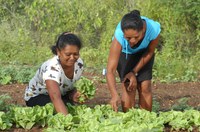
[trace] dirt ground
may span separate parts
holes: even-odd
[[[152,89],[153,95],[154,100],[160,104],[160,110],[166,110],[171,109],[172,106],[176,105],[180,105],[180,100],[184,98],[188,101],[183,101],[187,103],[186,105],[197,108],[198,107],[200,107],[200,82],[188,82],[186,83],[181,83],[167,84],[157,83],[152,85]],[[24,94],[24,90],[27,84],[12,84],[10,85],[6,85],[0,86],[0,95],[7,94],[13,98],[10,102],[11,103],[25,106],[25,103],[23,99]],[[95,83],[97,90],[94,98],[90,100],[87,101],[86,104],[90,105],[103,104],[108,104],[111,97],[108,89],[106,83],[97,82],[99,83]],[[121,90],[120,88],[120,84],[117,84],[117,88],[119,95]]]
[[[158,83],[152,84],[152,89],[154,101],[155,101],[160,104],[159,105],[159,110],[162,111],[166,111],[170,109],[175,106],[183,107],[187,106],[191,107],[200,108],[200,82],[188,82],[186,83],[182,83],[166,84]],[[13,99],[8,103],[11,103],[25,106],[25,103],[23,99],[24,94],[24,90],[27,84],[12,84],[10,85],[6,85],[0,86],[0,95],[6,94],[10,95]],[[97,104],[107,104],[109,101],[111,97],[106,83],[102,83],[100,80],[102,79],[100,76],[99,80],[95,81],[95,85],[97,89],[96,94],[94,98],[86,102],[86,104],[93,106]],[[120,94],[120,85],[118,82],[117,87],[117,89]],[[19,129],[14,130],[12,131],[19,132]],[[93,75],[89,75],[89,77],[96,77]],[[181,102],[180,102],[182,98],[186,100]]]

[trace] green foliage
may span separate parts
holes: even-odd
[[[50,1],[52,2],[47,1],[35,0],[32,4],[27,6],[25,9],[25,11],[37,30],[48,32],[49,31],[51,32],[50,36],[54,37],[58,33],[63,31],[63,29],[69,31],[78,33],[81,38],[84,38],[83,41],[86,46],[91,46],[96,48],[101,43],[101,39],[106,40],[100,36],[108,36],[108,33],[104,34],[106,28],[112,29],[116,26],[111,25],[118,21],[122,14],[115,9],[121,8],[119,9],[123,10],[123,2],[111,0],[104,0],[90,1],[92,0],[79,1],[75,0],[71,1],[66,0],[56,1]],[[113,21],[113,16],[117,17],[118,15],[118,20],[117,19]],[[110,36],[109,39],[110,41]]]
[[[34,75],[36,70],[34,69],[36,68],[25,67],[24,66],[22,70],[22,68],[18,69],[14,69],[18,71],[18,73],[14,76],[14,80],[15,80],[19,83],[28,83],[30,80]]]
[[[1,67],[0,68],[0,84],[1,84],[5,85],[4,84],[14,83],[18,82],[16,83],[25,83],[29,82],[29,81],[34,75],[37,68],[37,66],[34,67],[28,66],[23,65],[25,66],[8,65],[6,65]]]
[[[51,57],[49,46],[54,44],[58,34],[64,31],[70,31],[79,35],[83,42],[84,47],[81,52],[81,55],[87,67],[105,67],[108,59],[109,49],[116,26],[124,14],[134,9],[138,9],[141,11],[141,15],[154,19],[161,23],[161,40],[158,48],[154,70],[154,78],[162,82],[193,81],[199,81],[200,69],[200,14],[199,12],[200,0],[179,0],[175,1],[167,0],[143,0],[128,0],[124,1],[108,0],[86,0],[82,1],[74,0],[49,0],[31,0],[27,1],[23,0],[18,1],[16,0],[0,0],[0,29],[1,38],[0,36],[0,64],[5,65],[9,64],[26,65],[38,65],[47,59]],[[0,78],[4,85],[11,82],[14,77],[7,75]]]
[[[105,52],[100,52],[100,49],[97,49],[85,47],[85,49],[84,47],[81,51],[81,57],[86,64],[84,65],[87,67],[98,67],[102,68],[102,66],[106,67],[107,63],[108,54],[108,50],[104,51]]]
[[[194,109],[192,107],[188,105],[188,98],[185,97],[180,99],[179,98],[178,102],[171,107],[172,110],[181,111],[190,109]]]
[[[14,78],[16,71],[12,69],[14,68],[10,67],[5,67],[7,68],[2,67],[1,68],[0,73],[1,71],[0,78],[0,83],[3,84],[7,84],[11,82],[12,78]]]
[[[81,97],[80,95],[79,100],[81,103],[86,101],[84,100],[86,99],[92,99],[94,97],[96,90],[96,89],[94,85],[93,81],[92,81],[87,78],[82,76],[78,81],[74,83],[74,87],[81,93]]]
[[[175,57],[172,52],[165,52],[165,55],[164,53],[158,54],[156,54],[154,69],[153,75],[155,80],[165,83],[173,82],[188,81],[198,81],[198,78],[197,78],[199,74],[197,71],[199,71],[198,67],[194,65],[199,62],[194,58],[188,59],[189,58]],[[177,58],[178,59],[173,59],[173,58]],[[164,60],[166,61],[163,61]]]
[[[162,30],[161,33],[161,39],[159,49],[156,58],[155,66],[154,71],[155,71],[154,76],[159,80],[163,82],[191,81],[197,81],[199,74],[199,70],[198,65],[200,65],[198,60],[200,59],[199,55],[200,43],[199,39],[200,35],[199,36],[200,26],[200,15],[199,11],[200,1],[198,0],[182,0],[172,1],[168,0],[164,1],[160,0],[155,0],[151,1],[145,0],[147,1],[134,1],[136,8],[140,9],[142,14],[160,22]]]
[[[160,107],[160,103],[154,98],[153,97],[152,110],[152,111],[157,113],[158,111],[159,113]]]
[[[51,56],[51,53],[49,47],[45,47],[39,46],[37,45],[38,41],[34,36],[33,33],[30,28],[26,27],[29,26],[24,22],[19,22],[19,20],[14,19],[10,22],[12,23],[4,22],[3,21],[0,25],[1,31],[0,29],[0,34],[2,34],[0,38],[0,63],[5,64],[15,64],[24,65],[29,64],[27,65],[35,64],[39,64]],[[22,19],[24,19],[24,17],[20,16]]]
[[[70,114],[66,116],[59,113],[54,115],[54,109],[52,104],[48,104],[42,107],[38,106],[34,107],[21,107],[13,106],[10,112],[0,112],[0,130],[10,129],[15,123],[17,127],[22,128],[29,130],[35,125],[45,127],[44,131],[89,131],[89,132],[96,131],[102,132],[107,131],[114,131],[118,132],[123,131],[127,132],[132,131],[152,131],[159,132],[164,131],[164,125],[168,124],[172,127],[171,131],[175,130],[177,131],[182,130],[186,130],[191,131],[195,128],[199,128],[200,124],[200,112],[196,110],[175,111],[173,110],[166,112],[161,112],[158,114],[141,109],[130,109],[127,113],[119,112],[114,112],[110,105],[97,105],[93,108],[88,107],[85,105],[71,106],[73,105],[67,105]]]
[[[9,105],[7,105],[6,101],[10,100],[11,98],[9,95],[5,94],[4,95],[0,95],[0,111],[7,111],[9,109]]]
[[[0,130],[6,130],[11,128],[12,127],[12,123],[10,121],[7,117],[7,116],[4,112],[0,111]]]
[[[172,126],[172,130],[177,130],[175,131],[184,130],[193,131],[193,126],[198,126],[197,129],[200,125],[199,121],[200,117],[200,112],[195,110],[186,110],[182,112],[181,111],[177,111],[171,110],[172,111],[164,112],[160,112],[159,117],[159,119],[164,121],[164,124],[168,124],[167,123],[171,126]]]
[[[60,113],[58,113],[55,115],[50,117],[47,122],[49,128],[54,128],[64,130],[70,130],[74,123],[72,121],[73,118],[71,114],[70,114],[67,116],[64,115]]]
[[[16,123],[16,127],[21,127],[25,129],[31,129],[35,124],[39,124],[44,127],[47,123],[46,123],[50,116],[51,117],[53,115],[54,111],[53,105],[52,104],[48,104],[43,107],[38,106],[30,107],[13,107],[11,111],[11,114],[13,114],[12,120]]]

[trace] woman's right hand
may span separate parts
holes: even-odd
[[[128,85],[127,87],[126,85],[127,91],[132,91],[137,88],[137,80],[135,75],[131,72],[129,72],[129,73],[125,75],[123,82],[124,83],[126,83],[126,80],[129,80]]]
[[[119,105],[121,101],[118,95],[113,97],[112,97],[110,101],[110,103],[114,111],[117,112],[118,110],[118,105]]]

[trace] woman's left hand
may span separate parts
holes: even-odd
[[[80,97],[84,96],[80,93],[82,92],[77,91],[75,92],[74,92],[72,96],[72,100],[76,103],[83,103],[85,102],[80,102]],[[86,98],[85,97],[85,99],[86,99]]]
[[[127,91],[131,91],[137,88],[137,82],[136,77],[133,72],[130,72],[127,74],[126,75],[124,78],[123,83],[127,83],[126,82],[128,79],[130,81],[128,86],[127,87]],[[126,86],[126,85],[125,84],[125,86]]]

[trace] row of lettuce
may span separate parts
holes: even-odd
[[[170,126],[172,130],[178,130],[176,131],[183,130],[192,131],[195,129],[200,132],[200,111],[191,109],[192,110],[179,111],[175,111],[171,110],[171,111],[155,113],[140,109],[132,109],[125,113],[121,112],[115,112],[111,109],[110,105],[97,105],[93,108],[89,107],[85,105],[75,105],[73,106],[69,104],[66,105],[70,113],[66,116],[62,115],[64,114],[55,113],[54,108],[52,104],[48,104],[42,107],[40,106],[31,107],[13,106],[8,109],[10,110],[4,111],[0,111],[0,130],[8,130],[14,127],[27,129],[31,129],[34,125],[44,127],[42,131],[70,131],[74,132],[79,131],[85,131],[92,132],[97,131],[102,132],[106,131],[109,132],[114,131],[118,132],[122,131],[127,132],[142,132],[147,131],[160,132],[164,131],[166,125]]]

